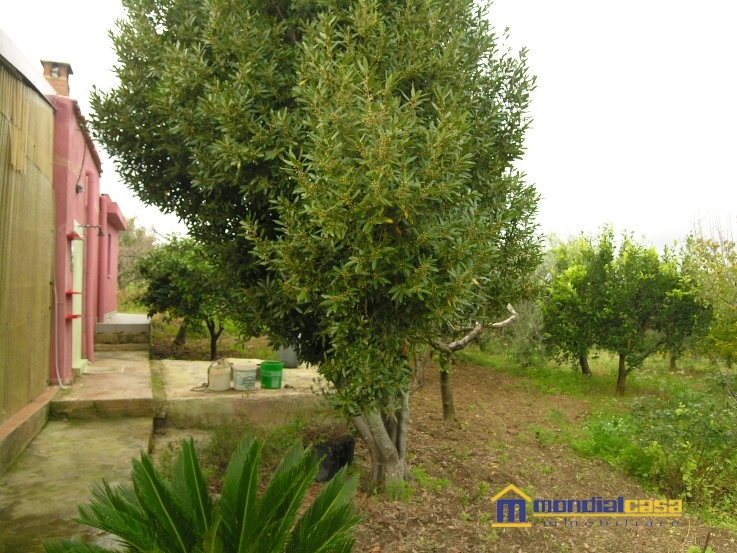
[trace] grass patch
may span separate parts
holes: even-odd
[[[437,478],[430,476],[424,468],[420,465],[412,467],[411,472],[417,483],[420,487],[439,493],[445,488],[449,487],[452,485],[450,480],[446,478]]]

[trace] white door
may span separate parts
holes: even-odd
[[[81,370],[86,364],[86,360],[82,360],[82,324],[83,296],[84,264],[85,244],[84,240],[72,240],[72,256],[71,263],[73,276],[72,280],[73,284],[73,291],[76,292],[72,297],[72,313],[80,316],[72,320],[72,368],[76,370]],[[75,222],[74,229],[79,236],[84,236],[84,229]]]

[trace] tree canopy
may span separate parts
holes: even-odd
[[[537,195],[513,166],[521,156],[533,79],[527,72],[525,56],[500,50],[485,13],[471,1],[266,0],[123,0],[128,14],[114,34],[120,85],[109,92],[94,92],[92,124],[97,137],[116,159],[122,176],[143,200],[178,214],[197,238],[213,245],[228,268],[248,317],[266,326],[277,342],[294,344],[302,359],[320,363],[320,371],[337,386],[336,404],[353,419],[372,453],[375,480],[404,478],[409,372],[405,358],[413,343],[426,342],[469,313],[492,317],[524,288],[525,277],[537,264],[538,246],[534,223]]]
[[[685,270],[699,285],[700,300],[707,302],[712,307],[714,320],[709,330],[705,344],[708,351],[731,366],[737,358],[737,247],[726,229],[718,228],[713,236],[707,236],[700,232],[692,235],[687,240],[684,264]]]
[[[590,374],[586,360],[591,349],[597,347],[610,351],[619,357],[617,395],[624,395],[627,375],[643,365],[644,359],[663,349],[676,355],[681,351],[688,338],[709,324],[709,307],[698,298],[696,286],[668,251],[662,258],[653,248],[637,243],[631,236],[625,234],[620,245],[615,247],[613,231],[606,227],[596,239],[583,237],[571,244],[559,247],[556,251],[555,273],[544,306],[546,332],[559,358],[571,362],[579,362],[585,374]]]
[[[204,246],[191,239],[180,239],[173,236],[168,243],[153,248],[139,260],[136,266],[144,282],[145,289],[139,301],[149,308],[149,317],[159,312],[171,317],[184,318],[184,324],[194,325],[204,323],[208,329],[211,341],[211,359],[217,359],[217,342],[222,332],[224,321],[232,310],[231,293],[227,280],[221,276],[221,272],[213,261],[207,254]]]

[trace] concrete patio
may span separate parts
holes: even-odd
[[[111,547],[111,537],[69,521],[77,514],[77,505],[89,501],[89,484],[106,478],[112,483],[129,482],[131,457],[138,457],[140,451],[150,451],[154,426],[172,426],[180,428],[208,428],[223,422],[249,421],[261,425],[275,424],[310,415],[319,408],[318,376],[315,368],[284,369],[281,390],[261,389],[258,382],[255,390],[217,392],[192,390],[206,382],[209,362],[164,360],[149,361],[147,351],[132,351],[126,347],[117,351],[96,351],[96,361],[65,390],[49,391],[48,397],[54,396],[46,410],[37,410],[36,419],[49,411],[51,419],[5,474],[0,475],[0,553],[31,553],[44,551],[40,541],[53,537],[76,538]]]

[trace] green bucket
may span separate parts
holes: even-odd
[[[266,389],[280,389],[282,385],[282,376],[284,364],[282,362],[270,361],[263,361],[261,364],[261,388]]]

